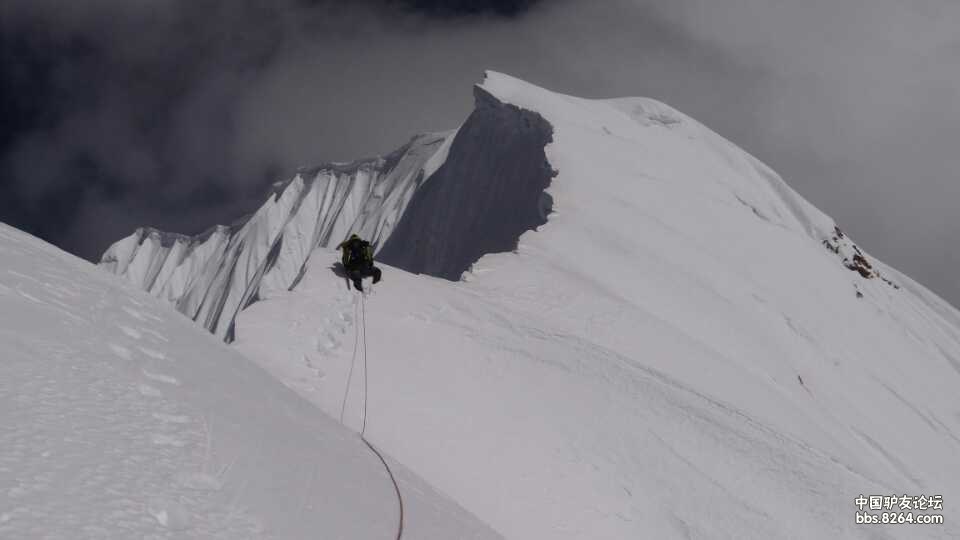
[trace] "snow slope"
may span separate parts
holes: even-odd
[[[371,539],[395,537],[398,520],[397,500],[384,467],[355,434],[348,431],[221,342],[149,295],[132,289],[93,266],[0,223],[0,539],[210,538]],[[471,539],[500,537],[397,463],[391,461],[405,499],[405,538]]]
[[[335,245],[351,232],[357,232],[378,244],[387,238],[413,194],[442,164],[454,132],[419,135],[388,157],[345,164],[329,164],[301,172],[288,181],[279,183],[260,209],[232,226],[218,226],[196,237],[168,233],[149,228],[142,228],[111,246],[102,257],[101,266],[154,295],[167,301],[217,335],[231,340],[235,313],[260,295],[289,288],[296,283],[313,248],[319,245]]]
[[[658,102],[639,98],[588,100],[552,93],[501,74],[489,73],[481,89],[501,103],[538,113],[554,128],[545,156],[557,174],[547,188],[554,210],[546,224],[523,235],[515,252],[484,255],[458,283],[384,267],[384,280],[362,306],[328,267],[336,254],[319,248],[294,291],[273,291],[238,316],[236,347],[332,415],[339,415],[351,364],[358,362],[356,323],[365,313],[369,375],[368,438],[508,538],[599,539],[960,538],[954,502],[960,497],[960,313],[915,282],[865,254],[830,219],[796,194],[769,168],[697,122]],[[855,525],[855,498],[859,495],[943,495],[946,525]],[[363,385],[355,375],[346,402],[345,423],[357,426]]]

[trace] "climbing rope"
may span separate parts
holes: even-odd
[[[367,344],[366,335],[365,308],[365,297],[361,292],[359,302],[359,325],[357,314],[358,301],[354,303],[355,340],[354,349],[341,409],[340,420],[343,425],[344,412],[352,381],[352,377],[356,363],[358,346],[360,344],[362,335],[363,354],[362,358],[363,366],[363,383],[364,389],[363,394],[362,419],[360,437],[365,444],[378,458],[384,467],[393,485],[397,498],[399,510],[399,519],[396,540],[401,540],[404,526],[404,504],[398,483],[391,468],[382,454],[365,436],[365,432],[367,421],[368,383]]]
[[[364,395],[362,414],[362,422],[360,434],[362,439],[365,435],[367,416],[368,375],[366,330],[365,315],[365,296],[361,293],[360,303],[361,313],[361,323],[360,327],[362,335],[363,349]]]
[[[399,508],[399,519],[396,540],[401,540],[402,538],[404,523],[404,508],[402,496],[397,482],[390,467],[382,455],[365,437],[361,437],[362,440],[367,446],[380,460],[387,472],[393,485],[398,502]]]
[[[356,297],[354,297],[354,307],[353,320],[355,327],[355,340],[351,362],[341,407],[340,419],[340,423],[344,425],[344,416],[346,404],[352,384],[352,378],[356,361],[356,357],[358,349],[359,335],[359,331],[357,326],[358,304]]]

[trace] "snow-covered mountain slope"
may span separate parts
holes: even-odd
[[[493,72],[480,89],[493,100],[538,114],[553,130],[544,154],[556,174],[547,187],[554,208],[545,225],[523,234],[515,251],[483,256],[459,283],[384,267],[384,278],[364,305],[369,382],[368,435],[373,441],[508,538],[599,539],[960,538],[953,502],[960,499],[960,313],[924,288],[861,251],[831,220],[790,189],[772,170],[700,124],[665,105],[648,99],[585,100],[553,93]],[[350,367],[362,357],[353,293],[328,269],[336,254],[319,248],[294,291],[274,291],[239,314],[236,347],[332,415],[340,414]],[[857,525],[855,498],[859,495],[942,495],[945,525]],[[402,217],[433,235],[438,225],[416,199],[422,194],[441,207],[446,200],[421,188]],[[355,375],[346,402],[346,424],[356,425],[363,387]],[[466,234],[457,214],[446,218],[455,234]],[[457,189],[435,189],[455,198]]]
[[[0,539],[213,538],[370,539],[395,537],[399,515],[394,489],[380,461],[351,433],[214,337],[145,293],[133,290],[93,266],[0,223]],[[500,538],[495,533],[391,459],[405,501],[405,538],[462,539]]]
[[[232,323],[237,312],[262,294],[288,289],[296,283],[313,248],[337,243],[354,231],[378,243],[388,237],[414,192],[443,162],[453,137],[451,133],[419,135],[389,157],[344,164],[331,164],[300,172],[291,180],[277,184],[274,191],[257,212],[232,226],[217,226],[203,234],[192,237],[143,228],[112,245],[102,257],[101,266],[156,296],[166,300],[218,336],[232,340]]]

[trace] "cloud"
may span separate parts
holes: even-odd
[[[441,2],[421,0],[279,0],[275,2],[203,0],[97,0],[66,4],[49,0],[14,0],[0,5],[0,112],[5,120],[0,139],[0,187],[6,193],[0,205],[0,218],[84,256],[96,259],[109,240],[121,237],[136,222],[192,233],[255,206],[267,182],[298,165],[334,158],[349,159],[398,146],[407,135],[369,142],[378,122],[397,124],[389,109],[396,108],[389,81],[377,78],[391,58],[391,42],[399,42],[403,54],[417,54],[407,44],[430,45],[416,34],[442,24],[462,28],[484,21],[518,18],[539,3],[534,1]],[[220,198],[203,197],[198,205],[197,193],[220,193]],[[457,90],[468,95],[468,85]]]
[[[735,102],[732,108],[704,113],[717,128],[734,123],[746,107],[754,111],[749,131],[737,134],[738,141],[776,167],[794,187],[841,222],[845,229],[882,260],[892,263],[960,305],[960,281],[949,276],[958,274],[955,239],[960,227],[955,208],[960,198],[960,160],[953,148],[960,135],[955,109],[960,99],[960,70],[956,59],[960,46],[955,29],[960,17],[960,4],[939,0],[901,2],[894,0],[814,0],[799,2],[681,0],[657,5],[657,14],[686,34],[709,43],[712,48],[761,70],[764,82],[747,105]]]
[[[502,16],[516,16],[532,8],[540,0],[397,0],[397,3],[414,12],[437,17],[450,17],[469,16],[490,13]]]
[[[960,303],[955,240],[960,230],[954,207],[959,199],[956,105],[959,91],[955,24],[960,18],[960,5],[943,0],[811,0],[807,2],[770,2],[766,0],[565,0],[472,2],[416,0],[199,0],[97,0],[68,4],[47,0],[11,0],[0,5],[0,183],[0,218],[92,259],[111,241],[144,223],[188,234],[255,208],[267,183],[301,165],[348,160],[393,150],[415,132],[455,128],[471,110],[470,88],[487,68],[503,71],[562,92],[591,97],[644,95],[661,99],[694,116],[771,164],[801,193],[829,213],[867,249]]]

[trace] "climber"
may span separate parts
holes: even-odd
[[[355,289],[362,292],[362,278],[373,276],[373,283],[380,282],[382,275],[381,270],[373,265],[373,246],[367,241],[362,239],[357,234],[352,234],[349,238],[337,246],[337,250],[342,250],[341,261],[348,278],[352,281]]]

